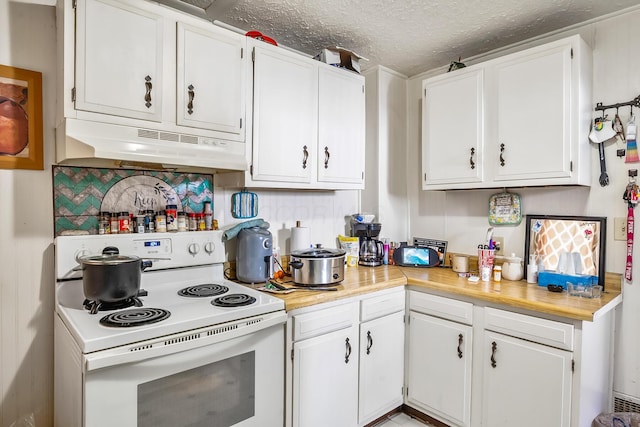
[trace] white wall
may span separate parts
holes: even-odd
[[[408,186],[411,235],[449,240],[449,251],[474,254],[477,243],[483,239],[488,226],[488,197],[501,190],[474,190],[439,192],[420,191],[420,149],[421,79],[446,70],[435,70],[410,78],[408,93],[409,110],[408,125]],[[640,56],[638,46],[640,39],[640,10],[636,7],[622,14],[566,30],[501,52],[506,53],[579,33],[593,49],[593,107],[599,102],[610,104],[629,101],[640,94]],[[626,241],[613,241],[613,217],[626,217],[626,203],[621,199],[628,180],[628,169],[640,168],[640,164],[625,164],[624,160],[616,157],[616,145],[610,142],[605,149],[610,185],[602,188],[598,183],[599,165],[596,145],[592,147],[592,184],[590,188],[567,187],[525,188],[511,189],[522,196],[523,214],[553,214],[607,216],[606,271],[620,273],[624,272]],[[615,390],[640,398],[640,337],[637,332],[637,325],[640,320],[640,291],[637,279],[635,285],[624,285],[624,304],[618,315],[615,374]],[[525,230],[522,224],[516,227],[496,227],[495,235],[505,237],[505,252],[523,256]],[[640,278],[640,245],[636,242],[634,250],[636,257],[634,272],[636,278]],[[631,109],[627,107],[620,109],[621,120],[626,123]],[[482,58],[474,58],[472,63],[493,57],[501,53],[493,53]],[[588,144],[588,130],[585,130],[583,143]],[[544,118],[543,110],[532,122]]]
[[[53,380],[53,297],[54,281],[53,258],[53,219],[51,166],[54,156],[54,134],[53,127],[55,103],[56,54],[55,33],[55,11],[54,7],[0,0],[0,64],[43,72],[44,154],[45,169],[41,171],[11,170],[0,170],[0,198],[2,205],[0,223],[0,426],[46,426],[52,424]]]

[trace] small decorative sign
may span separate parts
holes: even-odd
[[[510,193],[504,192],[492,195],[489,200],[489,223],[492,225],[518,225],[522,220],[522,213],[521,200],[519,194]]]

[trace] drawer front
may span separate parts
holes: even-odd
[[[492,308],[485,308],[485,329],[506,334],[512,336],[558,348],[572,351],[574,347],[574,327],[573,325],[506,311]]]
[[[293,337],[294,341],[305,339],[352,326],[357,320],[356,315],[357,311],[357,303],[351,303],[299,315],[293,316]]]
[[[400,311],[404,311],[405,305],[405,292],[403,288],[401,291],[395,292],[388,294],[370,298],[361,301],[361,308],[360,317],[361,321],[366,321],[377,318]]]
[[[472,325],[473,315],[473,304],[466,302],[415,291],[410,291],[410,310],[469,325]]]

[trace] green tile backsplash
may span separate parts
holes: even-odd
[[[141,209],[163,210],[165,205],[173,203],[186,212],[201,212],[204,201],[213,201],[213,176],[206,174],[183,173],[159,171],[147,171],[120,169],[104,169],[58,166],[53,166],[54,197],[54,221],[55,237],[65,232],[81,230],[96,235],[98,231],[98,215],[101,210],[118,211],[124,210],[136,213]]]

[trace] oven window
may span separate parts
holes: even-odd
[[[254,351],[138,385],[138,427],[167,427],[184,426],[229,427],[254,416],[255,410],[255,353]]]

